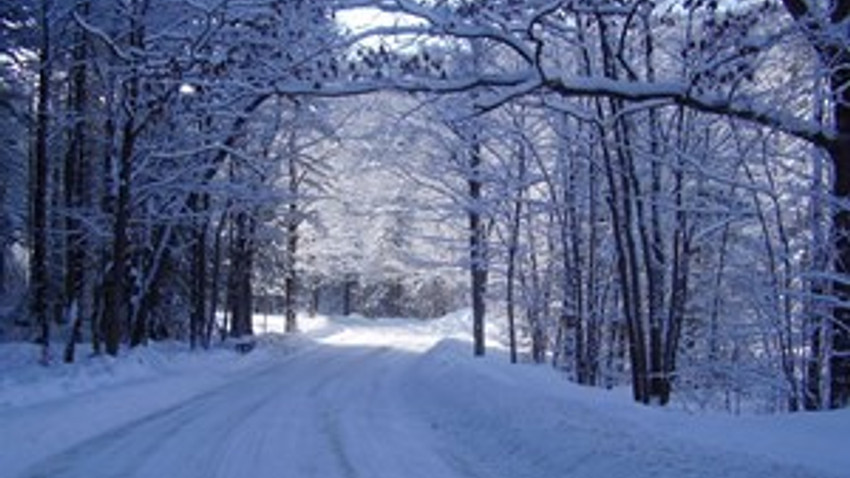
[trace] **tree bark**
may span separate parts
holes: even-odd
[[[79,215],[83,213],[82,209],[87,205],[89,197],[86,190],[86,183],[88,175],[86,156],[87,84],[87,69],[88,51],[87,36],[82,28],[77,28],[74,37],[74,45],[72,53],[73,62],[68,104],[73,114],[73,123],[69,136],[69,145],[65,160],[64,179],[65,207],[68,212],[65,220],[66,238],[65,305],[66,315],[72,324],[72,330],[67,345],[64,358],[66,362],[73,362],[76,341],[80,339],[83,310],[83,291],[86,278],[85,270],[86,244]],[[76,13],[85,19],[88,15],[90,7],[89,0],[77,0],[75,7]]]
[[[6,283],[6,248],[7,246],[5,242],[6,238],[0,235],[0,296],[5,295],[7,290]],[[0,188],[0,204],[2,204],[4,192],[1,185]],[[0,217],[0,221],[2,221],[6,218]],[[0,214],[4,214],[1,210]]]
[[[285,332],[290,333],[297,332],[298,328],[296,309],[297,288],[298,284],[297,269],[297,252],[299,235],[300,215],[298,204],[300,199],[299,192],[300,173],[298,166],[298,155],[296,141],[296,132],[293,127],[288,139],[288,177],[289,199],[287,223],[286,264],[284,287],[285,311]],[[296,113],[300,105],[296,104]]]
[[[520,236],[527,165],[524,145],[521,143],[517,145],[516,158],[518,168],[513,201],[513,209],[511,213],[510,231],[508,241],[508,252],[506,278],[506,303],[508,319],[510,362],[517,363],[517,348],[515,316],[515,285],[516,267]],[[514,126],[520,127],[519,123]]]
[[[838,206],[833,218],[835,252],[834,267],[837,278],[832,288],[841,304],[834,309],[834,322],[831,327],[832,335],[832,348],[829,360],[830,390],[830,405],[834,408],[850,406],[850,306],[848,302],[850,298],[850,207],[846,204],[850,197],[850,87],[850,53],[845,42],[829,50],[837,64],[833,67],[830,79],[830,89],[834,96],[833,116],[839,136],[829,151],[833,166],[834,177],[833,194]],[[843,29],[850,14],[850,0],[840,0],[834,5],[830,20],[834,29]]]
[[[252,237],[254,232],[253,219],[247,211],[241,211],[236,214],[235,234],[231,249],[231,261],[229,303],[231,310],[231,327],[230,336],[237,337],[253,334],[252,320],[253,306],[252,277],[252,267],[254,242]]]
[[[833,310],[832,338],[831,355],[828,359],[831,379],[829,404],[834,408],[850,406],[850,307],[848,303],[850,299],[850,211],[846,204],[850,199],[850,142],[847,138],[850,133],[850,94],[845,87],[841,100],[836,104],[834,112],[839,131],[843,134],[830,151],[834,172],[833,196],[838,205],[833,216],[833,241],[835,245],[835,257],[833,265],[836,278],[833,284],[833,290],[840,303]],[[834,89],[847,82],[843,79],[834,83]],[[850,76],[850,72],[845,71],[842,76]],[[850,68],[850,60],[846,63]]]
[[[850,53],[847,48],[846,34],[839,34],[850,15],[850,0],[838,0],[831,5],[828,19],[823,20],[813,12],[810,4],[804,0],[782,0],[787,10],[798,23],[804,35],[808,37],[812,47],[818,54],[824,67],[830,71],[828,88],[831,97],[834,126],[838,134],[827,148],[833,170],[832,196],[837,205],[832,216],[832,243],[834,248],[833,271],[835,275],[832,286],[838,304],[832,309],[832,324],[820,324],[821,332],[830,331],[823,338],[828,341],[831,349],[829,355],[823,358],[827,361],[825,369],[828,388],[828,403],[833,408],[850,406],[850,304],[850,210],[846,204],[850,197],[850,87]],[[824,348],[825,344],[816,342],[816,349]],[[814,397],[814,403],[821,402],[824,397]]]
[[[473,320],[473,333],[474,347],[473,352],[475,356],[483,356],[485,352],[485,300],[487,277],[486,237],[481,209],[482,203],[482,188],[481,169],[482,163],[481,146],[477,138],[473,138],[469,151],[469,162],[468,195],[469,205],[468,210],[469,232],[470,279]]]
[[[121,97],[122,103],[118,110],[125,115],[121,128],[121,140],[118,156],[117,172],[113,215],[111,265],[105,286],[104,295],[103,335],[106,352],[111,355],[117,355],[123,335],[131,329],[132,306],[129,292],[130,282],[128,263],[131,244],[130,235],[130,220],[132,213],[132,171],[134,159],[137,152],[137,141],[141,132],[139,116],[142,69],[138,59],[134,57],[129,66],[129,72],[122,86]],[[140,51],[144,48],[145,29],[143,21],[148,4],[140,0],[132,0],[129,6],[129,46]]]
[[[131,166],[135,145],[134,122],[128,117],[124,126],[121,152],[119,156],[117,194],[115,201],[112,234],[111,265],[105,286],[104,297],[103,335],[106,352],[111,355],[117,355],[125,323],[129,318],[129,306],[127,262],[129,245],[129,231]],[[131,86],[131,97],[135,97],[135,86]]]
[[[40,26],[41,41],[39,54],[38,95],[36,106],[35,147],[32,169],[31,190],[30,195],[32,199],[31,221],[32,233],[31,278],[32,283],[31,312],[39,328],[39,340],[43,347],[43,360],[49,360],[50,324],[47,308],[48,277],[47,270],[47,249],[48,245],[47,222],[48,173],[47,141],[48,141],[50,85],[50,32],[48,14],[52,3],[47,0],[42,0],[39,20]]]
[[[597,209],[599,200],[598,195],[599,186],[597,185],[598,177],[597,166],[591,161],[587,166],[588,182],[588,234],[586,258],[586,265],[587,273],[584,280],[586,281],[585,318],[587,322],[586,330],[586,351],[584,360],[585,368],[585,384],[592,386],[597,385],[600,365],[600,360],[599,356],[601,337],[600,317],[605,317],[600,304],[604,301],[599,298],[601,286],[598,282],[601,275],[597,269],[599,264],[598,255],[598,213]],[[575,234],[579,234],[578,230]]]
[[[207,293],[207,238],[208,223],[206,216],[208,205],[208,198],[206,194],[194,192],[190,196],[188,202],[189,209],[192,215],[193,227],[192,257],[191,261],[192,267],[191,292],[190,337],[190,346],[193,350],[204,337],[204,325],[207,315],[206,309]]]
[[[216,315],[218,310],[221,266],[222,259],[221,248],[223,229],[227,222],[227,217],[224,213],[219,220],[218,224],[214,231],[212,267],[210,291],[210,306],[208,310],[208,316],[205,320],[206,327],[205,332],[205,346],[209,346],[211,342],[213,331],[216,325]]]

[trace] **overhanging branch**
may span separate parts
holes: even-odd
[[[753,103],[747,103],[717,94],[694,94],[692,89],[681,83],[640,83],[614,80],[603,78],[571,78],[553,77],[542,80],[543,86],[565,97],[598,96],[612,97],[634,102],[653,101],[653,107],[657,107],[660,100],[687,107],[698,111],[731,117],[774,129],[824,148],[830,148],[839,137],[836,133],[812,122],[801,120],[795,116],[787,114]]]

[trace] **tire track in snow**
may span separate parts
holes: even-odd
[[[346,399],[343,395],[337,393],[338,384],[352,378],[345,376],[353,370],[362,373],[361,368],[369,361],[380,360],[390,350],[386,347],[379,347],[373,350],[365,351],[362,355],[353,360],[344,361],[344,366],[336,370],[330,375],[314,385],[309,391],[309,395],[317,399],[317,406],[321,407],[319,413],[320,431],[327,440],[329,448],[346,478],[357,478],[361,476],[353,462],[342,435],[340,421],[343,408],[337,403],[339,399]]]
[[[336,416],[334,433],[339,435],[337,442],[347,447],[344,453],[352,463],[353,476],[373,478],[404,476],[410,478],[468,478],[476,476],[467,470],[456,466],[438,451],[437,438],[429,422],[420,416],[413,414],[403,401],[403,379],[411,370],[418,359],[418,355],[384,346],[358,365],[358,373],[333,382],[322,397],[326,400],[325,407],[330,407]]]

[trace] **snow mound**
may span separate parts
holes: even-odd
[[[747,478],[755,476],[835,478],[846,476],[850,461],[845,439],[850,426],[850,411],[779,416],[735,417],[724,415],[692,415],[680,410],[648,407],[633,403],[627,393],[577,386],[549,367],[526,364],[510,365],[505,352],[488,350],[488,356],[475,358],[466,342],[447,338],[438,342],[421,357],[405,386],[409,402],[430,419],[452,459],[473,469],[485,470],[485,476],[568,476],[576,477],[627,476],[637,478],[721,476]]]
[[[185,343],[172,341],[154,342],[146,346],[120,351],[119,356],[99,355],[95,356],[86,352],[92,348],[84,344],[79,346],[77,362],[71,364],[61,363],[61,357],[53,356],[49,365],[41,365],[38,360],[42,352],[40,346],[30,343],[0,343],[0,369],[3,373],[0,377],[0,409],[34,405],[59,399],[63,399],[93,391],[168,377],[200,373],[228,374],[266,361],[269,355],[286,355],[304,347],[306,339],[270,334],[255,338],[257,346],[253,352],[235,359],[234,341],[229,340],[216,344],[208,350],[190,350]]]
[[[130,350],[122,350],[118,357],[100,356],[81,356],[75,364],[51,363],[48,367],[37,364],[40,348],[31,344],[0,344],[0,365],[4,373],[0,377],[0,436],[0,463],[4,463],[3,476],[14,476],[40,460],[93,438],[170,409],[230,384],[238,379],[259,374],[295,356],[309,346],[310,342],[302,338],[270,335],[256,338],[256,346],[252,352],[241,355],[233,349],[233,341],[225,341],[208,350],[190,351],[185,343],[163,342]]]

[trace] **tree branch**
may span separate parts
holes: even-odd
[[[822,147],[831,147],[838,138],[836,133],[821,126],[756,104],[745,104],[724,96],[707,94],[696,95],[688,85],[677,83],[640,83],[621,81],[604,78],[570,78],[555,77],[544,79],[543,86],[565,97],[594,96],[614,97],[634,102],[653,101],[652,107],[658,107],[657,100],[667,100],[672,103],[703,112],[733,117],[774,129]]]

